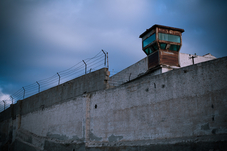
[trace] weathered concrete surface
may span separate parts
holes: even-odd
[[[43,143],[33,144],[35,142],[40,138],[57,140],[64,140],[64,142],[70,141],[83,142],[85,134],[85,123],[83,123],[83,119],[85,122],[85,117],[86,105],[83,106],[83,99],[80,99],[81,95],[86,93],[104,89],[108,88],[108,83],[109,71],[105,68],[98,70],[82,76],[62,84],[25,99],[19,101],[6,110],[0,114],[0,136],[1,140],[0,145],[8,144],[15,140],[16,138],[21,139],[25,142],[32,144],[37,147],[43,150]],[[21,130],[24,130],[30,133],[29,135],[36,136],[40,136],[37,138],[28,140],[35,140],[33,141],[28,141],[21,134]]]
[[[103,69],[98,70],[79,77],[72,80],[51,88],[35,95],[30,97],[23,100],[21,113],[22,115],[39,110],[43,110],[43,109],[51,106],[54,104],[63,102],[68,100],[74,97],[81,95],[81,94],[95,91],[102,90],[108,88],[108,84],[107,83],[109,76],[109,72],[107,68],[103,68]]]
[[[76,150],[89,150],[93,151],[110,150],[165,150],[169,151],[182,150],[190,151],[199,150],[214,150],[225,151],[227,147],[227,81],[227,57],[171,71],[158,75],[148,74],[118,87],[85,93],[81,95],[69,97],[64,92],[65,99],[48,107],[34,108],[28,111],[28,106],[23,106],[23,102],[18,102],[17,107],[15,106],[9,111],[23,113],[23,114],[12,113],[10,119],[1,120],[0,126],[1,138],[1,151],[7,147],[13,150],[31,150],[50,151],[67,150],[71,151]],[[44,96],[44,100],[55,102],[56,97],[53,98]],[[55,94],[62,98],[63,93],[59,95],[57,90]],[[26,111],[22,112],[24,107]],[[16,108],[21,106],[21,109]],[[54,91],[51,91],[54,95]]]
[[[5,120],[10,119],[12,116],[12,108],[7,108],[7,109],[1,112],[0,115],[0,122],[4,121]]]
[[[109,82],[111,86],[118,86],[124,83],[132,80],[144,74],[148,71],[148,58],[146,57],[134,64],[121,71],[110,77]],[[179,53],[179,59],[180,67],[185,67],[188,66],[193,65],[192,60],[191,58],[190,60],[191,54]],[[194,63],[196,64],[207,61],[216,59],[216,57],[215,57],[210,54],[207,54],[203,56],[199,56],[197,55],[194,59]],[[159,69],[154,70],[150,75],[156,75],[167,72],[168,71],[179,68],[179,67],[175,67],[162,65]]]
[[[124,143],[128,141],[134,142],[131,145],[148,145],[153,144],[153,140],[159,140],[166,139],[169,144],[170,143],[179,143],[182,141],[168,142],[171,138],[195,137],[202,136],[227,134],[227,81],[227,59],[225,58],[220,59],[175,70],[162,74],[154,76],[147,75],[130,83],[125,84],[113,89],[109,90],[95,92],[91,97],[90,126],[91,132],[97,137],[103,139],[91,141],[88,146],[95,146],[116,145],[131,146]],[[112,138],[113,135],[120,138],[114,143],[110,143],[109,139]],[[225,140],[227,139],[225,135]]]
[[[91,147],[87,147],[86,148],[84,144],[61,144],[53,142],[46,141],[45,143],[45,147],[44,147],[46,151],[152,151],[201,151],[226,151],[227,147],[224,147],[226,142],[221,141],[215,142],[186,142],[174,144],[159,144],[143,146],[117,146]],[[40,151],[40,150],[34,147],[32,147],[27,144],[21,143],[20,141],[16,140],[14,143],[13,147],[11,148],[12,150],[23,151]]]
[[[86,116],[85,118],[86,106],[86,96],[79,96],[74,98],[69,101],[59,104],[54,105],[48,108],[30,113],[25,115],[22,115],[20,128],[16,131],[15,138],[24,142],[32,145],[41,150],[43,150],[45,145],[45,141],[52,141],[65,144],[72,144],[70,143],[80,144],[85,141]]]
[[[148,69],[148,59],[146,56],[145,58],[130,66],[114,75],[110,77],[109,82],[111,86],[117,86],[121,84],[136,78],[141,75],[145,73]]]

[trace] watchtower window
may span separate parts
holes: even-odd
[[[152,53],[154,51],[150,48],[146,48],[148,49],[145,49],[145,53],[148,55]]]
[[[159,49],[157,43],[155,43],[151,46],[155,49],[153,50],[158,50]]]
[[[151,43],[156,39],[156,35],[155,37],[156,34],[154,34],[144,40],[143,41],[143,47],[145,47]]]
[[[169,49],[170,50],[175,51],[179,51],[180,47],[180,45],[171,45]]]
[[[153,44],[147,48],[145,49],[145,53],[148,55],[156,51],[157,49],[158,51],[158,47],[157,43],[155,43]]]
[[[165,49],[167,44],[165,43],[160,43],[160,47],[161,49]]]
[[[168,34],[162,33],[158,33],[159,39],[160,40],[168,41],[173,42],[180,43],[181,41],[180,40],[180,36]]]

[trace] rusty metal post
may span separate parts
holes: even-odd
[[[59,73],[57,73],[59,77],[58,86],[60,83],[60,77]]]
[[[36,82],[38,85],[38,93],[40,93],[40,85],[36,80]]]
[[[196,57],[192,56],[192,62],[194,66],[194,58]]]
[[[85,66],[85,74],[87,74],[87,65],[83,59],[82,61],[84,62]]]
[[[192,56],[188,58],[191,59],[192,59],[192,63],[194,66],[195,62],[194,64],[194,58],[197,58],[196,52],[194,55],[189,54],[189,56]]]
[[[13,98],[14,97],[10,96],[12,99],[12,105],[13,103]]]
[[[22,87],[24,91],[23,98],[24,100],[25,95],[25,91],[24,87]]]
[[[105,57],[104,62],[104,66],[106,66],[106,54],[102,49],[103,54],[104,52]]]

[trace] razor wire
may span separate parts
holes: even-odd
[[[110,71],[110,75],[108,83],[111,86],[118,86],[125,83],[129,82],[145,74],[144,72],[139,73],[129,72],[131,71],[124,72],[124,70],[122,74],[122,71],[120,72],[113,71],[112,74]]]
[[[95,71],[104,67],[105,67],[109,68],[108,59],[108,52],[102,50],[98,53],[94,57],[85,59],[71,67],[65,70],[58,72],[52,76],[48,78],[40,80],[37,81],[31,84],[25,86],[21,88],[11,95],[3,100],[0,100],[0,112],[4,111],[5,110],[10,107],[10,105],[15,103],[19,100],[22,100],[46,90],[58,85],[66,82],[86,74]]]

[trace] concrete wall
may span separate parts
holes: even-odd
[[[37,110],[42,110],[45,108],[52,106],[52,105],[57,103],[64,102],[72,98],[80,95],[86,93],[101,90],[108,88],[108,83],[107,83],[109,76],[109,72],[107,68],[103,68],[103,69],[98,70],[79,77],[59,85],[46,90],[28,98],[24,99],[21,103],[22,108],[21,113],[22,115],[26,114],[30,112],[33,112]],[[18,109],[15,113],[16,114],[18,113]]]
[[[148,59],[146,56],[145,58],[132,65],[125,69],[110,77],[109,82],[110,86],[118,86],[124,83],[134,79],[144,74],[148,71]],[[191,55],[190,54],[180,53],[179,58],[180,65],[181,67],[185,67],[191,65],[193,65],[192,60],[191,58],[190,60]],[[211,60],[216,59],[216,57],[215,57],[210,54],[207,54],[203,56],[196,56],[196,58],[194,58],[194,62],[195,64]],[[179,68],[177,67],[171,67],[163,66],[158,69],[157,69],[150,73],[151,74],[152,72],[152,75],[156,75],[167,72],[174,69]]]
[[[110,77],[109,82],[110,85],[113,86],[117,86],[124,83],[136,78],[140,75],[144,74],[147,71],[148,67],[148,59],[146,56],[145,58],[132,65],[121,71]]]
[[[166,73],[154,76],[148,75],[144,77],[110,90],[100,91],[93,94],[91,99],[90,124],[90,128],[92,135],[96,137],[90,140],[89,146],[108,145],[120,145],[124,146],[147,145],[159,143],[178,143],[184,141],[193,141],[203,139],[207,136],[214,141],[222,140],[225,133],[225,141],[227,138],[227,83],[227,58],[221,59],[212,61],[171,71]],[[93,106],[97,105],[96,110]]]
[[[223,58],[174,70],[158,75],[148,74],[118,87],[89,92],[76,96],[70,97],[66,97],[65,101],[61,101],[48,107],[41,107],[37,111],[35,107],[33,112],[23,112],[24,105],[22,101],[21,115],[17,115],[13,118],[1,120],[0,126],[2,134],[7,127],[8,134],[4,136],[9,136],[12,131],[12,142],[11,149],[19,151],[34,150],[52,150],[56,151],[65,150],[71,151],[78,150],[158,150],[208,150],[212,149],[227,150],[227,111],[227,67],[227,57]],[[5,142],[1,142],[3,147]],[[52,98],[46,98],[47,101]],[[56,96],[51,99],[56,99]]]
[[[84,143],[85,139],[85,124],[86,102],[86,98],[80,96],[76,98],[70,99],[70,101],[55,105],[49,108],[42,110],[38,111],[22,116],[20,129],[16,135],[17,138],[24,142],[30,143],[35,146],[41,150],[44,149],[45,141],[49,141],[68,144],[75,143],[79,144]]]
[[[36,147],[42,149],[43,145],[45,139],[51,139],[58,140],[57,136],[59,133],[66,136],[67,140],[72,140],[79,141],[83,140],[82,132],[78,134],[74,132],[77,131],[78,133],[79,127],[82,129],[82,118],[84,118],[79,115],[84,115],[83,108],[83,103],[78,100],[77,96],[108,88],[108,84],[109,72],[107,68],[101,69],[87,74],[67,82],[57,86],[49,89],[30,97],[23,100],[20,100],[5,111],[1,112],[0,117],[0,146],[6,144],[12,140],[15,141],[16,138],[24,142],[32,144]],[[70,125],[69,119],[73,120],[74,125]],[[74,126],[74,130],[68,128]],[[69,135],[67,134],[73,134],[73,136]],[[33,137],[30,136],[34,136],[34,140]]]

